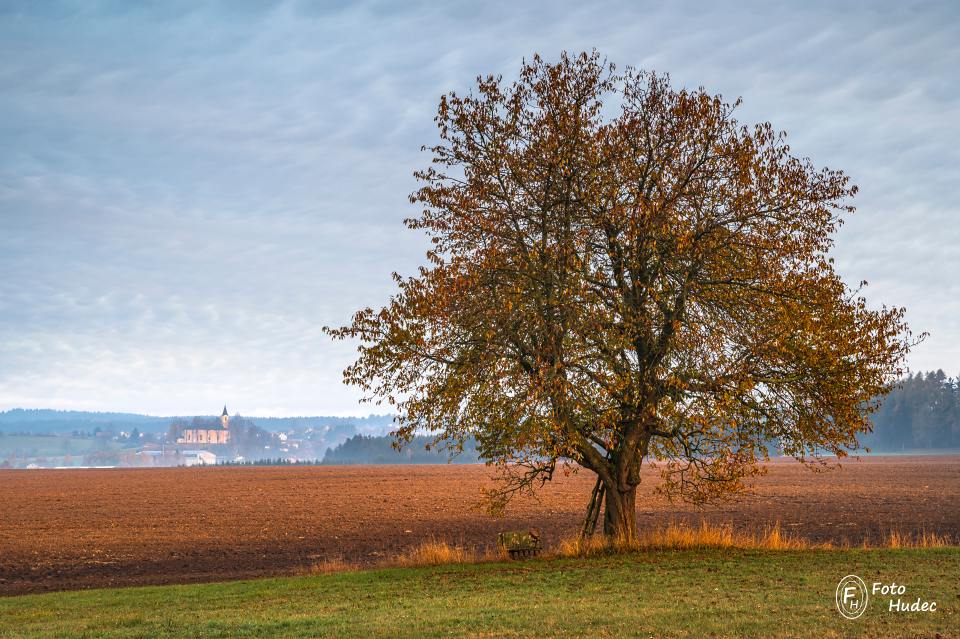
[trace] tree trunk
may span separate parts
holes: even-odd
[[[637,529],[635,505],[636,499],[636,486],[632,486],[625,492],[621,491],[616,487],[607,486],[605,493],[604,534],[610,538],[634,540],[637,536]]]

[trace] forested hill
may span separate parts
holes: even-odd
[[[17,409],[0,412],[0,432],[10,433],[15,432],[42,434],[60,434],[69,433],[76,430],[90,432],[98,428],[105,430],[123,429],[128,431],[136,428],[142,432],[164,432],[173,418],[152,416],[130,413],[73,411],[45,409]]]

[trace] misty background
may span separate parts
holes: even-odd
[[[175,444],[181,428],[217,428],[218,416],[164,417],[122,413],[63,411],[47,409],[17,409],[0,412],[0,468],[159,465],[159,460],[144,457],[142,451],[170,451],[200,448],[216,450],[216,464],[270,463],[377,464],[474,463],[480,461],[475,441],[467,439],[461,453],[452,456],[447,448],[432,446],[432,437],[420,434],[398,449],[389,433],[394,427],[392,415],[370,415],[364,418],[325,416],[299,417],[246,417],[235,414],[230,417],[230,445]],[[912,374],[901,380],[871,417],[874,431],[860,435],[861,453],[954,453],[960,450],[960,377],[949,377],[941,370]],[[182,465],[184,459],[167,457],[161,465]],[[776,441],[767,443],[771,456],[780,454]]]

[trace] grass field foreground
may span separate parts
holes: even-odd
[[[666,550],[586,558],[390,569],[213,584],[67,592],[0,599],[0,636],[5,637],[412,637],[588,637],[877,637],[960,637],[960,548],[933,548],[929,549],[819,550],[783,551],[730,549]],[[937,601],[937,612],[896,613],[887,611],[888,597],[874,596],[864,616],[855,620],[842,619],[834,604],[838,580],[852,572],[868,582],[905,584],[904,600]]]

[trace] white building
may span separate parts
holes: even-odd
[[[204,465],[215,465],[217,460],[216,454],[203,450],[186,450],[181,453],[183,463],[187,466]]]

